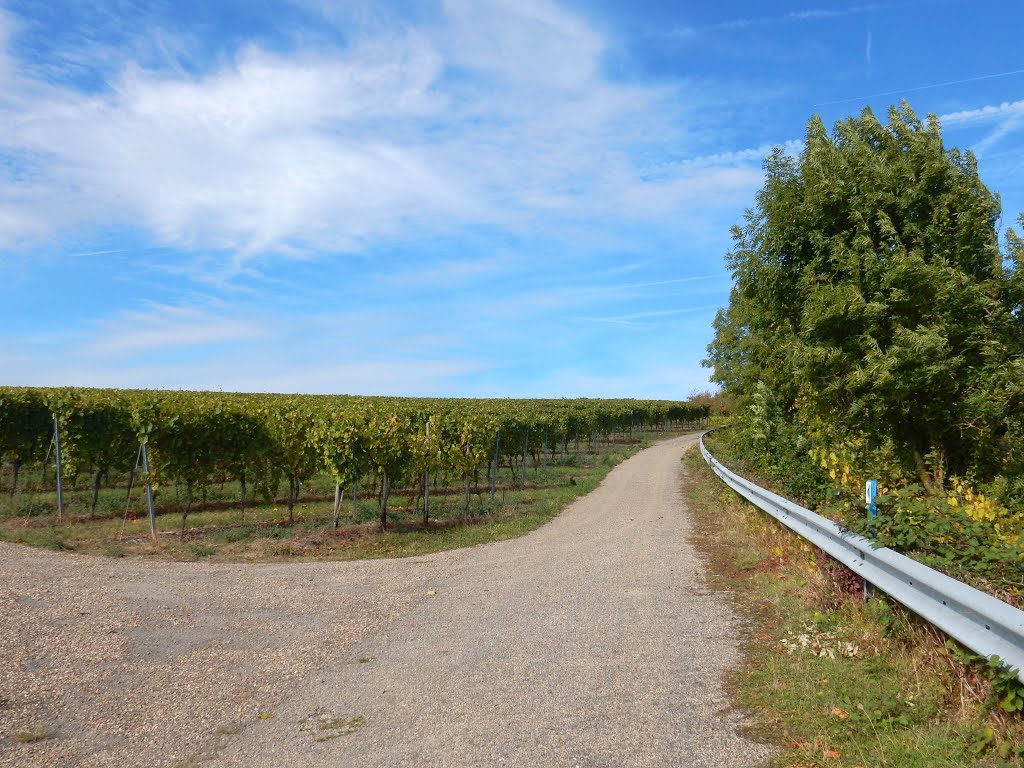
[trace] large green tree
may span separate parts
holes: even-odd
[[[945,148],[936,117],[921,121],[904,102],[883,125],[869,110],[837,123],[830,133],[818,117],[809,121],[803,150],[797,158],[777,150],[765,161],[766,181],[742,227],[733,228],[734,247],[726,258],[734,279],[729,306],[718,314],[707,364],[714,368],[713,379],[741,403],[766,385],[785,414],[824,441],[856,435],[873,453],[935,485],[946,471],[962,473],[982,466],[991,478],[1005,462],[1006,447],[992,448],[1007,434],[1007,409],[1013,406],[1015,351],[1010,340],[1021,328],[1020,243],[1012,238],[1008,260],[1000,251],[998,239],[999,201],[981,182],[973,155]],[[1001,405],[988,395],[1002,392]]]

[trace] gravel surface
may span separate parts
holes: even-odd
[[[548,525],[520,539],[404,560],[272,565],[169,563],[101,559],[0,545],[0,766],[270,766],[754,766],[769,756],[769,749],[739,736],[740,717],[730,709],[720,680],[738,662],[736,636],[745,631],[723,598],[703,586],[701,562],[689,542],[690,522],[679,494],[681,453],[694,442],[690,436],[662,442],[618,466],[595,492],[579,500]],[[24,744],[15,735],[44,728],[51,737]]]

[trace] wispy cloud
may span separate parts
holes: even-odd
[[[981,126],[994,122],[998,124],[971,146],[976,155],[990,157],[992,149],[1006,138],[1024,127],[1024,100],[1012,102],[1004,102],[998,105],[988,105],[974,109],[948,113],[938,117],[943,127],[955,127],[959,128]]]
[[[705,312],[711,312],[717,310],[718,306],[691,306],[661,310],[649,310],[614,316],[600,317],[589,317],[584,319],[592,322],[605,323],[630,326],[639,324],[635,321],[640,321],[674,317]]]
[[[998,105],[988,105],[978,108],[939,115],[940,122],[945,126],[970,124],[1008,117],[1024,115],[1024,100],[1009,102],[1003,102]]]
[[[928,84],[853,97],[815,103],[813,107],[838,105],[888,96],[901,95],[946,87],[1020,75],[1024,75],[1024,69],[1014,70]]]
[[[698,27],[688,27],[676,28],[675,33],[682,36],[688,36],[706,32],[737,30],[803,22],[828,20],[865,14],[876,10],[894,7],[889,4],[867,4],[844,8],[816,8],[790,12],[773,16],[753,17],[740,17]]]

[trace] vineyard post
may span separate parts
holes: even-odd
[[[425,466],[425,472],[423,489],[424,503],[423,523],[426,528],[429,521],[429,507],[430,473],[429,467],[430,457],[430,419],[427,419],[426,426],[427,460]]]
[[[143,469],[146,476],[146,481],[145,486],[151,538],[156,539],[155,509],[153,495],[150,473],[150,466],[148,458],[148,450],[147,445],[144,441],[141,446],[142,451]]]
[[[57,415],[54,413],[54,431],[56,478],[58,522],[62,521],[63,511],[62,463],[59,423]]]

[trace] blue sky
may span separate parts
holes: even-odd
[[[797,151],[808,118],[819,113],[828,124],[870,106],[879,114],[905,96],[917,112],[941,115],[947,144],[976,152],[985,183],[1002,195],[1005,226],[1024,210],[1024,54],[1019,39],[1024,5],[1006,0],[915,0],[869,3],[474,0],[160,2],[0,1],[0,383],[451,396],[620,396],[681,398],[708,385],[701,363],[716,308],[728,302],[729,277],[722,264],[730,233],[762,183],[761,158],[776,144]]]

